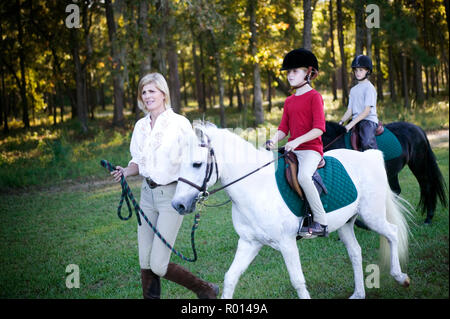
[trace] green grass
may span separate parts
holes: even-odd
[[[0,196],[0,213],[3,220],[0,226],[0,269],[0,298],[141,298],[141,293],[138,261],[135,217],[126,222],[119,220],[115,214],[120,194],[120,187],[115,183],[87,191],[75,188],[33,192]],[[379,289],[367,289],[367,298],[448,298],[448,239],[449,219],[447,210],[439,206],[432,226],[422,226],[423,217],[417,213],[414,219],[418,225],[412,227],[413,238],[410,247],[410,261],[407,271],[412,280],[410,289],[401,288],[387,273],[381,277]],[[353,290],[353,272],[345,249],[334,232],[328,239],[300,240],[298,244],[303,268],[311,296],[315,298],[348,298]],[[187,263],[172,254],[172,261],[183,265],[201,277],[219,284],[222,290],[224,275],[230,265],[235,253],[238,237],[233,228],[229,205],[219,208],[210,208],[202,212],[200,226],[196,234],[196,241],[199,258],[196,263]],[[297,298],[280,253],[265,246],[238,282],[235,298]],[[377,262],[379,240],[377,234],[357,229],[356,234],[363,251],[363,266]],[[192,256],[190,245],[190,233],[194,215],[185,216],[175,247],[188,256]],[[410,171],[406,168],[400,175],[404,195],[413,205],[417,204],[418,186]],[[162,298],[195,298],[194,294],[170,282],[162,280]],[[70,264],[77,264],[80,268],[80,288],[67,289],[65,285],[65,267]],[[443,174],[448,185],[448,149],[436,149],[436,153]],[[216,203],[226,200],[225,194],[221,191],[210,200]],[[139,197],[139,181],[132,181],[132,191]]]
[[[77,123],[71,122],[51,128],[38,126],[26,131],[14,130],[9,136],[0,136],[0,215],[2,219],[0,226],[0,298],[141,298],[140,276],[137,248],[136,219],[125,222],[118,219],[116,211],[120,195],[120,185],[111,183],[107,172],[99,164],[100,159],[106,159],[115,164],[126,165],[129,159],[129,141],[134,120],[130,114],[125,129],[110,128],[111,118],[105,117],[91,122],[91,131],[86,135],[79,135]],[[431,227],[422,225],[424,217],[417,212],[413,218],[417,225],[412,227],[413,240],[410,245],[410,260],[407,271],[412,281],[410,289],[403,289],[387,274],[382,275],[379,289],[366,289],[367,298],[449,298],[449,281],[448,248],[449,221],[448,210],[439,205]],[[352,268],[344,246],[334,232],[328,239],[300,240],[298,244],[303,269],[312,298],[347,298],[352,294],[354,285]],[[232,224],[229,204],[220,208],[210,208],[203,211],[196,239],[199,260],[195,263],[188,263],[173,255],[171,260],[183,265],[204,279],[217,283],[223,289],[223,278],[234,257],[238,238]],[[235,298],[297,298],[280,253],[265,246],[240,279],[235,292]],[[443,103],[435,101],[428,107],[435,112],[428,113],[427,108],[407,113],[395,112],[396,106],[386,109],[380,108],[386,123],[404,116],[406,120],[422,123],[425,129],[448,128],[448,98]],[[357,228],[356,234],[363,251],[363,267],[378,261],[379,236]],[[406,167],[399,176],[403,196],[414,205],[418,204],[419,187],[411,172]],[[183,253],[191,257],[190,237],[193,215],[185,216],[175,247]],[[162,280],[162,298],[195,298],[193,293],[173,283]],[[66,266],[75,263],[80,267],[80,288],[66,289]],[[448,166],[449,148],[434,149],[447,186],[449,177]],[[340,113],[338,104],[325,95],[325,102],[329,107],[327,119],[336,120]],[[266,115],[265,128],[276,127],[282,111],[274,107],[273,112]],[[228,127],[238,127],[242,118],[233,110],[227,110]],[[210,203],[218,203],[227,200],[224,192],[219,192],[210,199]],[[183,111],[190,119],[201,118],[201,114],[192,108]],[[218,124],[218,110],[211,110],[206,118]],[[139,181],[134,179],[130,181],[135,196],[139,198]]]

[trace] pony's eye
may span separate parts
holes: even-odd
[[[202,164],[201,162],[195,162],[194,164],[193,162],[193,167],[196,168],[200,168]]]

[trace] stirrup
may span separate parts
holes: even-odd
[[[300,226],[297,235],[306,238],[324,237],[328,237],[328,226],[321,226],[323,225],[317,223],[321,228],[322,229],[320,232],[314,231],[313,227],[314,223],[307,226],[303,226],[303,224],[304,218],[300,221]]]

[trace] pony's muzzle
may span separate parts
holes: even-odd
[[[195,202],[191,203],[190,205],[181,200],[173,200],[172,203],[171,202],[173,208],[181,215],[185,215],[191,213],[195,208]]]

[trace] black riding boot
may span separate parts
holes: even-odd
[[[153,273],[152,270],[148,269],[141,269],[141,277],[143,293],[143,298],[146,299],[160,299],[161,288],[160,287],[160,277]]]

